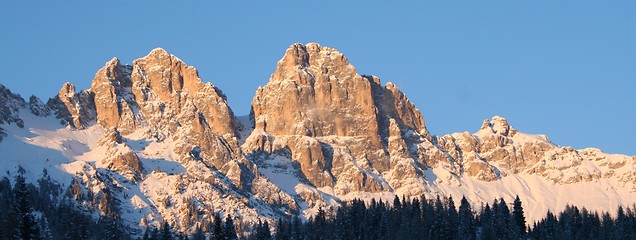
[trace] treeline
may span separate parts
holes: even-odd
[[[617,214],[614,218],[607,212],[600,214],[596,212],[592,212],[584,208],[579,209],[577,206],[567,206],[565,210],[556,215],[550,212],[548,212],[546,217],[537,223],[534,223],[532,230],[529,235],[534,239],[636,239],[636,208],[623,208],[622,206],[617,209]]]
[[[304,223],[297,221],[285,221],[279,218],[274,239],[435,239],[520,239],[527,235],[524,215],[520,199],[516,199],[511,210],[508,205],[503,199],[495,200],[492,205],[487,204],[480,212],[476,213],[464,197],[461,201],[458,209],[452,197],[443,199],[439,197],[435,199],[415,198],[411,200],[401,199],[396,197],[391,204],[385,202],[372,200],[369,205],[360,200],[348,202],[331,214],[320,209],[315,217]]]
[[[287,220],[279,219],[273,237],[269,238],[267,234],[259,234],[259,232],[268,232],[256,226],[250,239],[307,239],[311,240],[328,239],[468,239],[626,239],[636,239],[636,208],[627,208],[619,207],[615,219],[606,212],[601,214],[573,206],[567,206],[565,210],[557,214],[548,211],[545,218],[527,226],[521,201],[518,196],[510,205],[500,198],[475,210],[466,199],[462,198],[457,209],[453,197],[429,199],[423,197],[410,200],[395,198],[391,204],[372,200],[369,205],[360,200],[356,200],[346,203],[331,215],[320,209],[315,217],[304,223],[297,219]]]
[[[19,166],[17,174],[13,179],[13,185],[7,176],[0,179],[0,228],[0,239],[129,239],[127,228],[123,225],[116,212],[114,201],[108,194],[101,194],[91,199],[96,207],[100,207],[105,210],[107,214],[102,214],[96,219],[78,205],[78,185],[74,180],[67,189],[63,190],[59,184],[51,179],[44,169],[43,177],[38,180],[36,184],[27,183],[24,176],[25,170]]]
[[[473,206],[463,197],[457,206],[453,197],[401,199],[397,197],[391,202],[371,200],[368,204],[359,199],[344,203],[340,208],[327,210],[321,209],[309,220],[303,221],[297,216],[272,222],[262,221],[250,225],[228,216],[223,219],[219,213],[215,214],[209,225],[190,234],[176,233],[168,223],[164,222],[160,228],[149,227],[140,237],[123,224],[118,212],[117,200],[105,188],[97,194],[85,189],[74,179],[65,190],[43,171],[43,177],[34,184],[25,182],[24,169],[20,168],[12,181],[7,177],[0,178],[0,239],[150,239],[154,240],[185,239],[203,240],[212,239],[274,239],[278,240],[363,239],[553,239],[636,239],[636,209],[619,207],[614,218],[608,213],[599,213],[572,206],[557,214],[548,211],[545,218],[535,223],[526,223],[521,200],[517,197],[511,205],[501,198],[485,205]]]

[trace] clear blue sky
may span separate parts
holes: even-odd
[[[107,61],[116,56],[126,63],[143,56],[156,47],[161,47],[197,68],[204,81],[212,82],[227,94],[230,104],[237,115],[246,115],[256,88],[265,84],[288,45],[297,42],[315,42],[338,49],[345,54],[361,74],[373,74],[400,87],[423,113],[429,130],[435,134],[478,130],[483,119],[498,115],[507,117],[512,126],[523,132],[547,134],[556,144],[578,148],[597,147],[607,152],[636,155],[636,1],[528,1],[417,1],[398,3],[387,1],[262,1],[234,3],[227,1],[78,1],[72,4],[68,1],[0,1],[0,83],[25,97],[34,94],[43,99],[53,96],[66,81],[71,82],[81,89],[88,88],[95,73]]]

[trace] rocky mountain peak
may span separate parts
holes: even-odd
[[[23,98],[19,95],[11,92],[9,89],[2,85],[0,85],[0,124],[9,123],[16,123],[20,127],[24,127],[24,123],[22,119],[20,119],[19,113],[19,109],[25,107],[26,103]],[[2,138],[2,132],[0,129],[0,141]]]
[[[305,45],[297,43],[290,46],[286,51],[284,56],[278,63],[276,70],[269,81],[276,81],[287,80],[297,78],[297,74],[311,74],[317,77],[316,75],[330,75],[341,80],[349,80],[357,74],[354,67],[352,66],[344,55],[335,49],[324,47],[316,43],[309,43]],[[297,80],[312,80],[307,78],[301,78]]]
[[[153,55],[169,56],[170,55],[165,49],[158,47],[153,49],[149,52],[148,56]]]
[[[72,97],[76,92],[75,86],[71,83],[69,82],[65,82],[61,88],[58,93],[58,96],[65,97]]]
[[[252,105],[256,128],[275,135],[335,136],[361,136],[370,137],[379,145],[379,136],[388,137],[382,131],[388,129],[388,117],[396,119],[400,127],[407,127],[428,136],[422,115],[398,88],[392,83],[382,86],[378,77],[370,76],[361,76],[343,54],[334,49],[311,43],[305,45],[296,43],[290,46],[278,64],[267,85],[258,89]]]
[[[278,135],[326,136],[330,135],[345,136],[358,136],[377,135],[376,113],[370,84],[368,80],[359,75],[342,54],[333,49],[322,47],[317,44],[293,44],[286,52],[283,58],[279,61],[275,72],[271,77],[268,84],[259,89],[253,101],[252,106],[256,122],[256,128]]]
[[[498,116],[493,116],[491,120],[485,119],[482,124],[480,131],[484,130],[488,130],[492,132],[493,133],[505,136],[509,136],[512,137],[517,131],[509,125],[507,120],[505,118]]]
[[[47,105],[46,105],[37,97],[33,95],[29,98],[29,107],[33,115],[42,117],[49,116],[50,114],[50,110]]]
[[[144,57],[134,60],[132,65],[122,65],[117,57],[106,63],[95,75],[90,88],[78,93],[73,85],[69,83],[65,84],[56,97],[51,100],[49,104],[57,112],[57,116],[79,130],[94,123],[123,136],[130,134],[140,129],[147,133],[147,137],[162,136],[159,141],[168,137],[181,143],[173,151],[183,158],[178,161],[191,161],[190,151],[197,148],[197,159],[202,160],[208,165],[220,169],[232,159],[240,157],[236,132],[237,124],[234,115],[227,102],[225,95],[210,83],[205,83],[199,78],[197,70],[163,49],[157,47]]]
[[[234,134],[235,128],[234,116],[230,109],[222,92],[209,83],[205,83],[199,78],[197,70],[163,49],[157,47],[144,57],[134,60],[132,65],[121,65],[118,59],[114,58],[105,64],[95,75],[91,87],[88,91],[94,95],[98,123],[107,128],[116,128],[124,134],[130,133],[141,126],[149,126],[153,128],[159,128],[170,125],[173,117],[180,115],[182,111],[189,110],[202,113],[207,123],[217,134]]]
[[[86,91],[76,92],[76,88],[73,84],[66,82],[55,97],[51,98],[46,104],[54,111],[57,118],[61,119],[63,124],[67,124],[71,127],[78,129],[83,129],[89,125],[95,118],[95,107],[92,93]]]
[[[287,49],[267,84],[257,90],[252,106],[255,130],[242,149],[247,153],[278,153],[285,150],[290,151],[291,158],[300,164],[301,175],[313,184],[320,187],[327,186],[334,187],[335,191],[344,193],[354,191],[381,191],[389,186],[377,178],[368,177],[370,173],[388,171],[392,166],[405,167],[407,163],[399,164],[400,159],[412,159],[408,144],[419,141],[422,135],[425,142],[430,140],[422,115],[400,90],[392,82],[384,86],[376,76],[361,76],[343,54],[334,49],[321,46],[315,43],[304,44],[294,44]],[[409,173],[415,176],[421,175],[421,170],[416,170]],[[274,138],[279,142],[275,144],[270,140]]]

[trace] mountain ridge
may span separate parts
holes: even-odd
[[[0,85],[0,113],[0,152],[4,155],[3,170],[13,171],[19,163],[35,174],[43,168],[56,170],[52,173],[63,185],[71,179],[81,179],[85,189],[91,189],[98,195],[108,189],[120,189],[114,193],[123,203],[122,213],[130,226],[139,227],[143,219],[155,225],[166,220],[182,231],[193,231],[197,224],[219,211],[253,223],[261,217],[272,218],[297,214],[311,216],[320,208],[335,208],[339,202],[355,198],[378,198],[387,200],[396,195],[411,197],[442,195],[467,196],[473,203],[486,202],[498,197],[523,196],[531,220],[571,202],[609,212],[615,205],[636,203],[636,157],[607,154],[592,148],[578,150],[553,144],[546,136],[522,133],[510,126],[506,119],[498,116],[485,120],[477,133],[453,133],[440,136],[430,134],[421,113],[393,83],[382,84],[378,77],[360,75],[341,52],[315,43],[291,45],[286,51],[266,85],[258,88],[253,99],[250,117],[235,117],[222,90],[200,80],[196,69],[159,47],[130,65],[122,65],[116,57],[110,60],[96,73],[90,88],[78,92],[69,82],[46,104],[33,96],[27,101]],[[606,194],[594,200],[577,199],[565,193],[577,192]]]

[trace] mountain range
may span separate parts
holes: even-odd
[[[165,221],[181,232],[192,232],[218,212],[250,223],[294,215],[311,217],[321,209],[333,209],[348,200],[391,200],[396,196],[403,198],[449,196],[459,199],[463,196],[477,206],[500,197],[511,201],[517,195],[521,198],[529,221],[539,220],[548,211],[559,211],[571,204],[598,211],[613,211],[619,206],[630,206],[636,203],[636,157],[605,153],[596,148],[577,149],[553,144],[546,135],[524,133],[512,127],[505,118],[498,116],[483,121],[477,133],[454,133],[441,136],[433,135],[427,129],[423,115],[399,88],[390,82],[383,84],[377,76],[360,75],[343,54],[334,49],[311,43],[290,45],[267,83],[256,91],[249,116],[235,116],[224,93],[212,84],[201,79],[196,69],[163,49],[154,49],[146,56],[124,65],[115,57],[97,71],[89,89],[77,90],[72,83],[65,83],[58,93],[45,102],[32,95],[27,101],[0,84],[0,173],[14,175],[20,165],[27,171],[27,181],[35,181],[45,173],[63,186],[76,186],[77,201],[80,207],[104,194],[112,195],[119,203],[118,213],[129,227],[140,230],[149,225],[158,226]],[[92,210],[97,216],[101,210]]]

